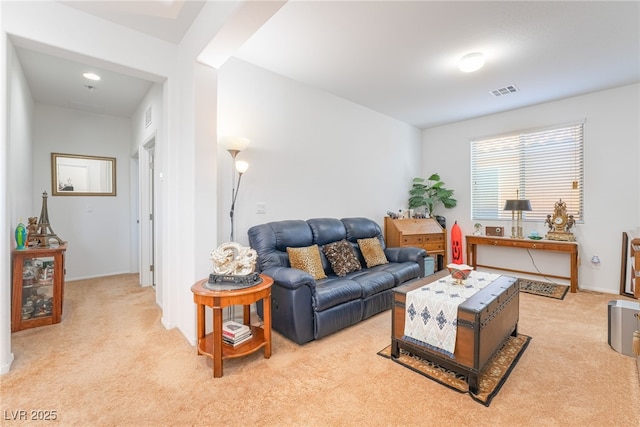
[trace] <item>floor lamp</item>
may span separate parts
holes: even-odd
[[[512,210],[512,217],[511,238],[523,239],[522,216],[522,211],[532,211],[531,205],[529,200],[523,199],[509,199],[511,200],[506,200],[504,208],[505,211]]]
[[[238,179],[237,183],[232,190],[232,202],[230,210],[231,229],[230,236],[230,241],[234,242],[234,219],[235,205],[240,186],[242,176],[246,171],[250,165],[245,161],[235,161],[235,169],[238,174]]]
[[[249,139],[243,137],[229,136],[220,137],[220,142],[230,154],[232,158],[232,201],[230,211],[230,220],[231,224],[230,241],[234,242],[234,221],[235,205],[242,175],[245,173],[249,166],[247,162],[241,161],[236,161],[237,155],[249,145],[250,141]],[[238,175],[238,180],[236,184],[236,172]]]
[[[230,236],[230,241],[234,242],[234,221],[235,205],[242,176],[248,168],[249,164],[244,161],[240,161],[236,160],[237,155],[241,152],[246,149],[250,142],[248,138],[232,136],[225,136],[220,138],[219,142],[230,154],[232,158],[232,201],[230,209],[230,223],[231,227]],[[227,309],[227,320],[235,320],[235,306],[229,306]],[[236,182],[236,173],[238,174],[237,184]]]

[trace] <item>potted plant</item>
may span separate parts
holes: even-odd
[[[454,191],[444,187],[445,183],[440,180],[440,176],[436,172],[426,179],[418,177],[413,178],[412,187],[409,192],[410,196],[409,201],[409,209],[424,207],[426,213],[429,217],[433,217],[434,209],[441,204],[448,209],[457,206],[457,200],[452,197]]]

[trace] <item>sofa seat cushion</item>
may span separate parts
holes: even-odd
[[[322,311],[328,308],[333,307],[345,302],[362,298],[362,288],[360,284],[355,281],[344,278],[340,278],[336,276],[329,276],[328,278],[317,282],[314,297],[314,308],[316,312]]]
[[[383,272],[389,273],[393,276],[395,281],[394,286],[398,286],[409,280],[420,277],[420,268],[418,264],[414,262],[405,262],[401,263],[390,263],[376,266],[370,269],[370,271]]]
[[[348,278],[358,283],[362,288],[362,298],[367,298],[375,294],[391,289],[395,286],[395,278],[391,273],[384,271],[378,271],[364,270],[361,272],[355,272],[349,275]]]

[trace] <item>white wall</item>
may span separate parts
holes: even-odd
[[[161,132],[164,118],[163,111],[163,85],[159,83],[155,83],[151,87],[141,102],[131,118],[131,130],[132,134],[130,152],[132,156],[136,154],[141,144],[147,141],[154,136],[158,137],[156,133]],[[149,126],[145,126],[145,113],[151,107],[151,122]]]
[[[235,241],[248,245],[247,230],[253,225],[277,220],[360,216],[372,218],[383,227],[383,219],[387,211],[406,207],[411,180],[420,173],[421,146],[419,129],[328,93],[317,90],[233,58],[220,68],[218,96],[218,135],[246,136],[251,140],[249,147],[237,157],[250,163],[250,167],[243,177],[236,205],[236,224]],[[228,240],[230,228],[229,211],[231,203],[231,157],[222,147],[218,147],[219,168],[218,231],[219,244]],[[266,204],[266,214],[256,214],[256,203]]]
[[[6,127],[6,167],[1,168],[5,174],[2,178],[8,178],[10,183],[6,187],[5,198],[7,217],[10,225],[6,228],[10,233],[8,238],[4,240],[3,253],[6,249],[6,257],[3,257],[2,270],[3,281],[6,285],[2,291],[3,296],[2,301],[7,303],[2,308],[2,336],[0,340],[2,350],[0,372],[7,372],[13,357],[9,350],[10,336],[11,267],[9,249],[15,248],[15,243],[13,231],[19,222],[27,223],[27,218],[32,210],[31,187],[33,183],[33,137],[34,103],[22,69],[12,46],[8,42],[6,55],[8,74],[7,96],[8,116],[8,123]]]
[[[31,212],[32,206],[32,187],[34,179],[32,172],[34,168],[33,157],[33,137],[34,103],[22,69],[13,47],[9,44],[10,79],[9,84],[9,96],[10,122],[8,128],[8,176],[12,178],[12,187],[8,194],[8,200],[10,212],[10,219],[14,229],[20,220],[26,225],[28,216],[33,216]]]
[[[456,208],[444,212],[449,225],[457,220],[465,234],[472,234],[474,222],[470,217],[470,140],[477,137],[494,135],[516,130],[541,128],[556,124],[586,119],[585,136],[585,222],[577,225],[573,231],[580,246],[579,284],[581,289],[595,290],[617,294],[620,288],[621,232],[637,228],[640,224],[640,203],[639,199],[640,175],[637,164],[640,153],[640,84],[623,87],[456,123],[424,130],[422,134],[424,146],[423,161],[423,177],[438,171],[449,188],[454,189],[458,204]],[[491,265],[509,265],[522,270],[535,271],[527,252],[494,251],[483,246],[479,251],[479,256],[486,256],[482,262]],[[541,271],[554,274],[568,275],[569,263],[565,255],[533,252],[534,259]],[[537,230],[543,235],[546,229],[541,222],[525,222],[523,231]],[[600,269],[593,269],[589,260],[597,254],[601,261]],[[511,226],[507,223],[485,221],[482,226],[491,225]]]
[[[140,272],[140,285],[151,285],[152,279],[148,266],[152,264],[157,272],[160,268],[160,258],[151,259],[153,255],[150,248],[151,225],[157,230],[161,229],[162,219],[158,207],[162,205],[161,191],[157,191],[161,184],[161,177],[155,168],[154,173],[155,192],[153,199],[146,192],[151,186],[151,178],[148,170],[150,151],[155,152],[156,146],[161,147],[166,145],[166,138],[163,132],[163,126],[165,122],[163,104],[163,85],[155,82],[147,93],[134,113],[131,120],[132,134],[130,151],[132,156],[131,197],[131,216],[130,221],[132,228],[131,257],[132,271]],[[162,306],[162,299],[163,287],[156,286],[156,301]],[[154,245],[158,247],[162,247],[162,235],[156,231]],[[156,207],[154,222],[149,221],[149,214],[153,211],[151,205],[152,201]],[[146,124],[146,111],[151,111],[149,125]]]
[[[130,179],[129,175],[130,119],[103,115],[46,105],[37,103],[35,109],[34,122],[33,185],[31,189],[34,211],[28,216],[39,216],[42,204],[42,193],[47,191],[49,221],[54,232],[69,245],[66,254],[66,281],[130,272]],[[51,171],[51,152],[59,153],[111,157],[116,157],[116,196],[52,196]]]
[[[0,194],[5,195],[0,198],[0,242],[4,242],[0,247],[0,283],[11,283],[10,264],[10,239],[8,211],[9,209],[6,195],[8,191],[8,149],[0,150]],[[0,301],[6,301],[0,305],[0,375],[9,371],[13,360],[13,354],[11,350],[11,333],[10,329],[11,307],[11,287],[6,285],[0,287]],[[8,73],[7,68],[7,38],[1,26],[3,10],[2,2],[0,2],[0,82],[6,82]],[[9,120],[8,114],[9,108],[6,103],[0,101],[0,140],[6,147],[8,143],[8,132],[6,131]],[[8,99],[8,85],[0,83],[0,99]]]
[[[10,347],[11,287],[11,264],[10,250],[15,248],[14,231],[19,221],[26,223],[32,209],[31,189],[33,182],[33,163],[32,159],[33,145],[32,129],[34,109],[34,103],[22,69],[13,48],[3,33],[0,57],[8,73],[0,73],[0,82],[7,82],[7,86],[0,84],[0,95],[6,90],[6,96],[0,98],[8,101],[0,107],[0,114],[3,124],[0,128],[7,132],[1,136],[6,148],[0,155],[0,188],[3,196],[0,201],[1,219],[0,241],[4,242],[0,256],[0,281],[5,285],[0,287],[0,326],[0,373],[7,372],[13,359]]]

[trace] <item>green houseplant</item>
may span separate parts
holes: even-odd
[[[425,208],[425,212],[429,217],[433,217],[434,209],[441,204],[448,209],[457,206],[457,200],[452,197],[454,191],[444,187],[445,183],[440,180],[439,174],[435,173],[426,179],[418,177],[413,179],[411,190],[409,192],[410,196],[409,201],[409,208],[412,209],[423,207]]]

